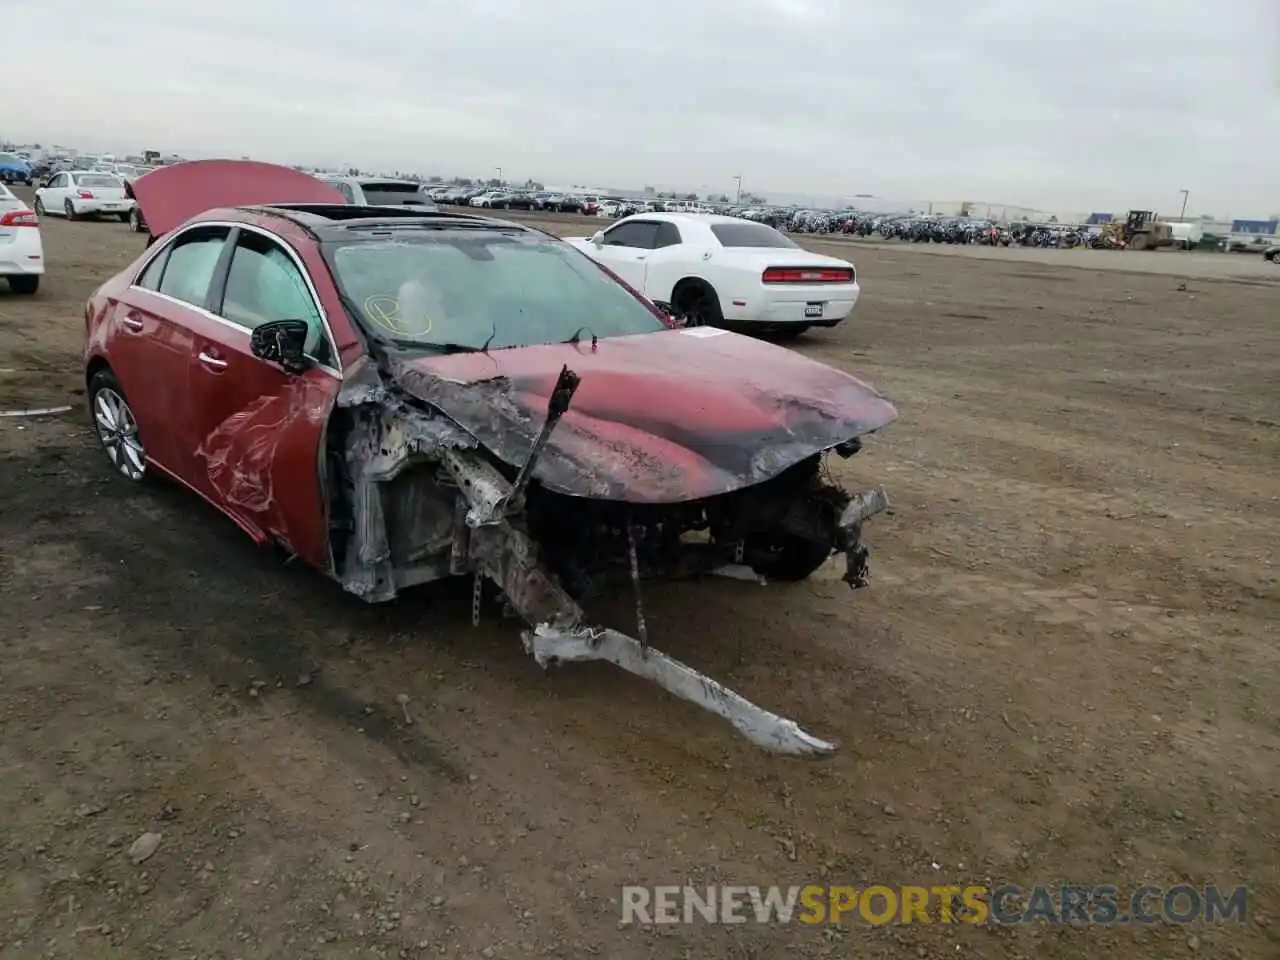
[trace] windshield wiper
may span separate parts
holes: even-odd
[[[481,347],[471,344],[465,344],[453,342],[423,341],[389,337],[383,339],[400,349],[409,350],[426,350],[435,351],[446,354],[452,354],[472,352],[484,352]]]
[[[576,344],[581,341],[581,336],[584,331],[591,331],[591,346],[593,350],[597,348],[598,342],[598,338],[594,332],[589,326],[584,325],[577,330],[567,339],[561,342],[568,344]]]

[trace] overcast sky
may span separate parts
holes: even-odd
[[[535,177],[546,182],[638,187],[647,184],[733,192],[736,173],[746,189],[831,196],[868,193],[910,201],[972,199],[1071,211],[1148,208],[1177,213],[1183,187],[1191,191],[1189,212],[1261,217],[1280,208],[1280,0],[587,0],[363,0],[353,4],[316,0],[115,0],[90,6],[83,0],[0,0],[5,66],[0,72],[0,137],[117,150],[176,150],[189,156],[244,155],[285,162],[369,165],[431,174]]]

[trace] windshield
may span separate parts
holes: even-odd
[[[81,176],[77,178],[77,185],[84,187],[115,188],[123,187],[122,181],[114,175],[104,174],[90,174]]]
[[[397,239],[326,244],[324,250],[337,282],[362,324],[372,335],[403,347],[480,350],[563,342],[574,336],[606,338],[664,330],[667,326],[639,300],[584,255],[560,241],[534,235],[450,231]]]

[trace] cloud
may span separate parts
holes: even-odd
[[[427,0],[366,0],[355,6],[315,0],[225,0],[200,6],[152,0],[118,0],[86,16],[78,0],[0,1],[6,27],[6,67],[0,77],[6,137],[307,162],[355,164],[430,173],[484,175],[500,165],[508,176],[638,187],[647,184],[730,190],[738,173],[747,189],[829,197],[868,193],[908,200],[975,200],[1064,210],[1170,208],[1188,188],[1193,210],[1259,216],[1280,208],[1274,159],[1280,154],[1280,9],[1273,0],[1139,0],[1050,4],[1012,0],[644,0],[602,4],[576,0],[472,0],[457,7]]]

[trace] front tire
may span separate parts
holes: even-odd
[[[833,553],[830,545],[788,533],[780,533],[767,537],[749,537],[744,545],[744,559],[756,573],[770,580],[785,582],[798,582],[806,579],[824,564]]]
[[[138,233],[143,232],[141,216],[136,207],[128,214],[127,221],[131,232]]]
[[[14,294],[21,295],[33,295],[37,293],[39,286],[40,279],[39,275],[15,275],[7,278],[10,289]]]
[[[678,284],[672,298],[673,313],[678,317],[684,317],[691,325],[720,327],[724,322],[718,296],[713,288],[703,281],[691,280]]]
[[[35,199],[33,208],[38,217],[44,217],[46,213],[42,200],[37,196]]]
[[[148,478],[145,448],[140,439],[136,419],[121,387],[114,374],[108,369],[103,369],[94,374],[89,383],[89,405],[93,424],[109,460],[114,468],[129,481],[139,483]]]

